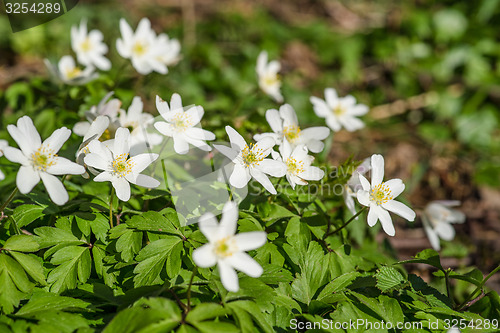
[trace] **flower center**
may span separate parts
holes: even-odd
[[[262,84],[265,86],[271,86],[275,85],[279,83],[279,76],[276,74],[266,74],[262,79]]]
[[[66,70],[66,77],[69,79],[73,79],[79,76],[82,72],[79,68],[75,67],[74,68]]]
[[[188,114],[187,114],[183,112],[179,112],[174,116],[173,120],[173,124],[177,131],[179,132],[183,132],[187,129],[191,127],[192,127],[192,122]]]
[[[80,44],[80,48],[83,52],[87,52],[91,50],[92,48],[92,46],[89,38],[85,38],[85,40],[81,43]]]
[[[125,176],[130,173],[131,173],[132,169],[132,168],[135,164],[130,160],[128,158],[128,153],[124,153],[115,158],[112,163],[112,174],[120,178]]]
[[[214,247],[214,251],[217,257],[222,258],[226,258],[232,256],[237,250],[237,248],[235,242],[230,236],[224,238],[217,241],[216,242]]]
[[[57,157],[57,153],[56,155],[53,150],[52,150],[47,147],[41,146],[38,150],[31,154],[31,158],[30,159],[33,167],[39,171],[43,171],[44,172],[46,171],[48,167],[55,165],[55,157]]]
[[[138,56],[142,56],[143,55],[147,52],[148,48],[148,46],[140,42],[135,42],[134,46],[132,48],[132,52]]]
[[[283,133],[287,140],[288,141],[291,143],[295,142],[299,137],[300,135],[300,131],[301,131],[299,126],[291,125],[293,126],[288,126],[284,127],[283,132]]]
[[[378,205],[380,205],[389,201],[393,199],[393,197],[389,188],[383,183],[377,185],[371,189],[370,196],[370,200]]]
[[[242,159],[243,163],[246,167],[250,167],[255,165],[259,165],[257,164],[264,159],[263,152],[262,154],[262,149],[256,149],[255,151],[253,144],[250,144],[250,146],[246,145],[244,149],[242,151]]]
[[[334,114],[334,115],[338,116],[342,116],[346,112],[345,108],[343,108],[340,104],[338,105],[334,108],[333,107],[332,111]]]
[[[286,162],[287,167],[287,171],[289,174],[293,174],[296,175],[302,172],[304,172],[304,166],[302,161],[296,161],[295,158],[289,157]]]

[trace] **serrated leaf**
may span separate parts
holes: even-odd
[[[57,251],[53,256],[51,260],[51,263],[58,266],[51,271],[48,276],[47,282],[51,284],[50,291],[56,293],[60,293],[68,289],[72,289],[76,288],[77,278],[85,279],[86,273],[85,268],[79,269],[80,261],[89,255],[89,249],[86,247],[72,246],[68,246]],[[82,276],[78,276],[80,272]]]
[[[6,254],[0,252],[0,308],[2,308],[4,313],[11,313],[19,304],[20,300],[24,298],[25,294],[31,291],[34,285],[29,280],[24,270],[20,264],[12,258]]]
[[[133,260],[134,256],[141,250],[143,233],[132,229],[128,229],[126,224],[121,224],[110,230],[110,239],[117,239],[116,244],[116,250],[120,253],[121,257],[125,262],[129,262]]]
[[[161,271],[165,268],[166,261],[171,255],[172,250],[180,243],[182,243],[181,239],[175,236],[168,236],[165,238],[160,239],[149,244],[140,251],[136,259],[139,263],[134,270],[135,275],[134,282],[135,287],[157,284],[163,282],[160,276]],[[169,267],[170,273],[175,272],[177,268]],[[168,276],[172,278],[174,276]]]
[[[86,309],[91,304],[82,300],[69,297],[60,296],[48,293],[44,293],[46,294],[34,295],[30,301],[26,304],[15,314],[21,316],[32,316],[38,313],[43,312],[61,310]]]
[[[397,287],[402,285],[405,281],[404,277],[401,274],[398,270],[392,267],[388,266],[382,266],[375,276],[377,280],[376,286],[383,292],[387,291],[392,290]]]
[[[59,228],[53,227],[39,227],[34,230],[35,234],[39,236],[39,240],[40,248],[45,248],[58,245],[60,246],[62,245],[66,246],[71,245],[77,245],[85,243],[84,241],[80,240],[76,237],[70,232]]]
[[[137,229],[143,231],[151,231],[167,233],[182,235],[176,226],[179,223],[174,221],[177,220],[176,212],[174,216],[171,211],[167,211],[167,215],[163,215],[157,212],[153,211],[149,211],[140,215],[136,215],[127,221],[127,225],[131,228]]]
[[[320,293],[316,299],[320,301],[324,300],[333,294],[343,290],[353,282],[357,278],[362,274],[356,271],[352,272],[346,273],[339,276],[326,285]]]
[[[191,322],[189,323],[194,323],[207,320],[226,315],[228,311],[223,307],[219,304],[215,303],[203,303],[200,304],[190,311],[186,317],[186,321]]]
[[[42,260],[34,255],[31,255],[15,252],[14,251],[9,253],[23,268],[34,280],[42,285],[46,284],[43,267]]]
[[[397,264],[416,263],[422,263],[430,265],[441,270],[443,270],[443,268],[440,262],[440,260],[439,253],[432,249],[425,249],[417,254],[413,259],[397,262]]]

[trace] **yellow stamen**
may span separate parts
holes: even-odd
[[[302,172],[304,172],[304,166],[302,161],[296,161],[295,158],[294,158],[291,157],[286,160],[287,170],[288,173],[296,175]]]
[[[91,50],[92,46],[89,38],[85,38],[85,40],[80,44],[80,48],[83,52],[87,52]]]
[[[80,68],[74,67],[74,68],[66,70],[66,77],[69,79],[73,79],[81,75],[82,72]]]
[[[112,163],[112,169],[113,169],[112,173],[116,176],[120,178],[125,176],[130,173],[132,168],[135,164],[130,160],[128,158],[128,153],[124,153],[115,158]]]
[[[193,122],[190,118],[189,115],[183,112],[180,112],[175,115],[173,119],[174,127],[175,127],[177,131],[182,132],[189,128],[193,126]]]
[[[55,165],[55,159],[57,156],[53,150],[49,149],[49,147],[47,147],[41,146],[38,150],[31,154],[31,158],[30,159],[32,164],[34,168],[40,171],[47,171],[47,168],[51,166]]]
[[[244,149],[242,151],[242,160],[246,167],[254,166],[259,164],[259,162],[263,160],[265,156],[263,154],[263,150],[259,148],[260,149],[255,149],[255,146],[251,143],[250,146],[246,145]]]
[[[288,126],[284,127],[283,132],[283,133],[286,138],[290,143],[294,143],[299,137],[300,135],[300,131],[301,131],[299,126],[291,125],[293,126]]]
[[[388,186],[387,186],[383,183],[380,184],[373,187],[370,193],[370,200],[374,202],[378,205],[380,205],[389,201],[393,199],[393,197],[390,190]]]
[[[237,248],[235,242],[230,236],[224,238],[219,240],[215,243],[214,249],[215,255],[222,258],[226,258],[232,256],[237,250]]]
[[[136,42],[133,47],[132,50],[132,52],[139,56],[140,56],[144,55],[147,51],[148,50],[148,46],[139,42]]]
[[[332,112],[337,116],[342,116],[346,112],[345,108],[344,108],[339,104],[334,108],[333,107]]]

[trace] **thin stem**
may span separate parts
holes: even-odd
[[[110,228],[113,228],[113,203],[114,191],[115,191],[113,186],[112,189],[110,197],[110,203],[109,216]]]
[[[193,269],[192,273],[188,287],[187,292],[187,310],[190,311],[191,309],[191,289],[193,282],[194,277],[197,271],[197,267],[195,266]]]
[[[487,275],[476,289],[467,297],[465,301],[458,306],[457,311],[459,311],[471,305],[471,300],[477,292],[482,291],[483,288],[485,284],[494,274],[500,270],[500,265]]]
[[[17,193],[18,192],[18,188],[16,187],[10,195],[7,200],[0,208],[0,212],[2,212],[3,213],[5,209],[8,205],[13,199]]]
[[[445,277],[445,281],[447,293],[447,296],[451,301],[454,306],[454,301],[452,296],[451,298],[451,289],[449,275],[450,271],[449,269],[444,271]]]
[[[340,231],[346,227],[349,224],[365,210],[368,207],[364,206],[353,216],[345,223],[340,227],[334,230],[325,236],[324,238],[328,238],[327,237],[332,235]]]

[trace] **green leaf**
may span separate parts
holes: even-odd
[[[26,294],[32,290],[33,285],[29,280],[22,266],[16,261],[6,254],[0,252],[0,307],[4,313],[12,313],[15,307],[19,305],[20,300],[24,298]]]
[[[227,315],[227,310],[219,304],[215,303],[204,303],[200,304],[190,311],[186,317],[186,321],[191,322],[189,323],[194,323],[223,316]]]
[[[143,231],[150,231],[168,233],[182,235],[178,228],[178,224],[179,226],[177,215],[175,211],[172,209],[168,210],[165,216],[157,212],[153,211],[149,211],[144,213],[140,215],[136,215],[129,220],[127,224],[130,228],[137,229]]]
[[[333,294],[343,290],[349,286],[357,277],[361,276],[361,272],[354,271],[353,272],[349,272],[339,276],[325,286],[316,299],[323,302]]]
[[[377,280],[376,286],[383,292],[387,292],[388,291],[393,290],[397,287],[402,285],[406,281],[399,271],[393,267],[387,266],[382,266],[375,276]]]
[[[15,315],[22,316],[32,316],[38,313],[61,310],[69,310],[71,311],[75,309],[85,309],[89,307],[90,303],[82,300],[69,297],[60,296],[48,293],[41,294],[35,294],[26,305],[23,306]]]
[[[406,260],[397,262],[397,264],[418,263],[422,263],[430,265],[441,270],[444,270],[440,262],[440,258],[438,252],[432,249],[425,249],[417,254],[414,258],[415,259]]]
[[[40,248],[45,248],[53,246],[62,246],[77,245],[84,244],[84,241],[80,240],[76,237],[70,232],[59,228],[51,227],[39,227],[34,230],[35,234],[39,236],[39,240]]]
[[[13,235],[6,241],[3,247],[4,249],[12,251],[27,252],[33,252],[38,250],[40,246],[36,239],[36,236],[22,235]]]
[[[142,241],[143,233],[132,229],[128,229],[126,224],[121,224],[110,230],[110,239],[117,239],[116,244],[116,249],[120,254],[123,261],[128,262],[132,261],[135,255],[141,250],[142,246]]]
[[[204,333],[210,333],[219,332],[223,333],[226,332],[230,333],[232,332],[236,333],[240,332],[237,327],[230,323],[226,322],[208,322],[204,321],[206,322],[196,322],[192,324],[201,332]]]
[[[180,268],[180,262],[170,258],[174,249],[179,249],[178,244],[182,247],[182,241],[179,237],[173,236],[168,236],[165,238],[160,239],[149,244],[140,251],[136,259],[139,263],[134,270],[135,275],[134,282],[135,287],[157,284],[162,283],[163,281],[160,274],[165,267],[168,258],[169,259],[170,267],[168,270],[171,274],[177,272]],[[175,277],[169,275],[170,278]]]
[[[251,320],[249,323],[248,318],[252,318],[255,323],[265,332],[269,332],[270,333],[274,332],[273,326],[269,321],[265,313],[262,312],[259,307],[256,303],[251,301],[241,300],[227,303],[227,307],[232,310],[235,315],[239,318],[240,323],[240,327],[243,331],[254,332],[256,327],[253,327]]]
[[[31,254],[26,254],[15,252],[14,251],[9,253],[23,268],[33,279],[35,281],[42,285],[46,284],[45,278],[42,261],[39,257]]]
[[[19,206],[15,208],[12,214],[12,218],[16,221],[17,226],[20,228],[26,226],[45,215],[43,212],[48,206],[42,206],[30,204],[25,204]]]
[[[76,246],[67,246],[57,251],[53,256],[50,262],[59,266],[55,268],[48,274],[47,282],[51,284],[50,291],[56,293],[60,293],[68,289],[73,289],[76,287],[77,277],[83,284],[88,277],[89,270],[90,264],[85,263],[90,260],[89,248]],[[83,259],[84,263],[80,263]]]

